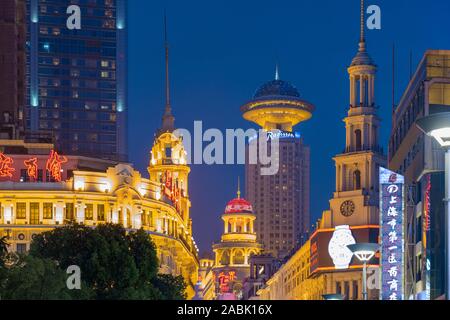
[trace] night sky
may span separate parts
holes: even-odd
[[[356,53],[359,36],[359,0],[324,0],[320,1],[292,0],[182,0],[162,1],[129,0],[129,147],[130,161],[145,175],[155,131],[160,126],[164,103],[164,74],[163,11],[167,9],[169,40],[171,49],[171,75],[172,105],[177,127],[192,129],[194,120],[203,120],[203,128],[249,128],[254,126],[242,119],[239,107],[250,99],[261,84],[274,78],[275,63],[279,64],[281,79],[291,82],[298,88],[302,97],[316,105],[316,110],[312,119],[295,127],[311,147],[311,222],[316,221],[327,207],[335,186],[335,171],[332,157],[343,150],[345,143],[344,119],[348,107],[349,91],[347,67]],[[412,50],[413,71],[427,49],[450,49],[450,0],[366,0],[366,5],[378,4],[382,11],[382,30],[367,31],[368,50],[379,68],[376,83],[376,102],[380,105],[379,114],[382,119],[381,142],[386,151],[391,124],[392,43],[396,44],[396,103],[410,80],[410,51]],[[223,227],[220,217],[227,202],[236,195],[237,175],[244,181],[244,166],[234,165],[192,165],[190,177],[191,216],[193,220],[194,236],[201,252],[210,251],[212,242],[219,240]]]

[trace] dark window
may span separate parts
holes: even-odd
[[[336,282],[336,294],[341,294],[342,292],[341,284],[340,282]]]
[[[27,169],[21,169],[20,174],[20,181],[23,182],[27,182],[29,181],[29,177],[27,173]]]
[[[356,131],[355,129],[355,141],[356,151],[360,151],[362,148],[362,143],[361,130],[357,129]]]
[[[99,204],[97,207],[97,220],[100,221],[105,221],[105,206],[103,204]]]
[[[65,219],[70,221],[74,220],[74,204],[72,203],[66,203],[65,212]]]
[[[349,300],[350,298],[350,285],[348,281],[347,281],[345,282],[344,283],[344,295],[345,295],[344,299]]]
[[[357,300],[358,298],[359,293],[358,290],[359,290],[358,285],[358,281],[353,281],[353,289],[352,287],[353,295],[353,300]]]
[[[16,246],[16,252],[20,254],[22,254],[26,253],[26,244],[22,243],[17,243]]]
[[[354,186],[355,190],[360,190],[361,188],[361,172],[358,170],[357,169],[354,173]]]

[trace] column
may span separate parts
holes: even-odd
[[[339,186],[340,180],[339,182],[340,169],[340,165],[336,164],[336,185],[335,190],[339,192],[340,190]]]
[[[225,219],[224,222],[224,232],[225,234],[228,233],[228,219]]]
[[[350,75],[350,105],[353,106],[355,105],[355,98],[354,100],[355,94],[355,88],[354,83],[355,85],[355,79],[353,75]]]
[[[365,80],[363,75],[361,75],[360,78],[360,102],[361,106],[364,106],[365,96]]]

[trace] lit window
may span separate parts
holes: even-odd
[[[85,215],[85,219],[88,220],[93,220],[93,204],[86,204]]]
[[[43,206],[43,218],[46,219],[53,219],[53,204],[51,203],[44,203]]]
[[[104,78],[108,78],[109,76],[109,72],[105,71],[102,71],[101,73],[101,77]]]
[[[17,203],[16,206],[16,218],[19,219],[26,219],[26,203]]]
[[[102,60],[101,62],[101,66],[104,67],[108,67],[109,66],[109,62],[105,60]]]

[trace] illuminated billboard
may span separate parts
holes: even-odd
[[[310,239],[310,272],[311,274],[323,271],[338,271],[348,269],[362,268],[362,264],[352,254],[346,246],[349,244],[357,243],[378,242],[379,226],[375,225],[353,226],[343,225],[335,228],[321,229],[316,230]],[[378,257],[376,255],[368,264],[378,267]]]
[[[403,300],[404,296],[404,221],[404,178],[403,176],[384,168],[380,168],[380,216],[381,238],[381,281],[380,300]]]

